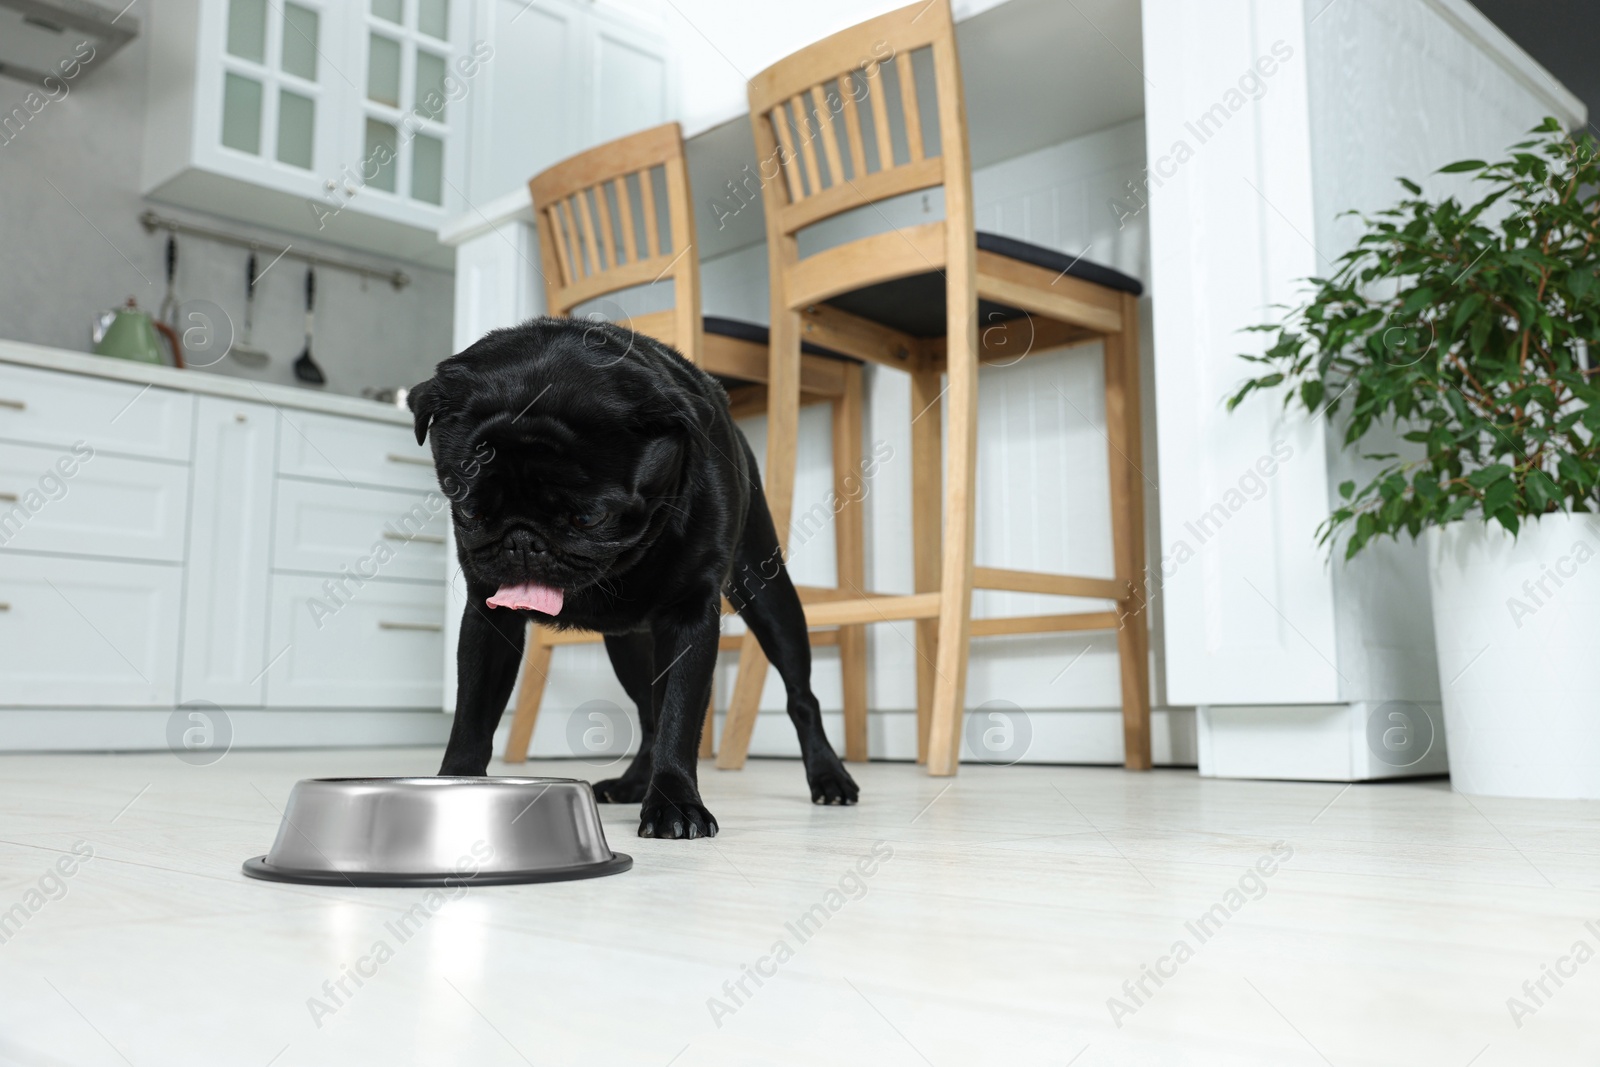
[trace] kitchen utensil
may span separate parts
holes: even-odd
[[[230,350],[234,358],[244,365],[254,367],[264,366],[270,359],[270,354],[265,350],[253,344],[253,313],[257,280],[257,256],[252,248],[247,261],[247,288],[243,330],[241,340],[235,343]]]
[[[155,320],[138,306],[134,297],[130,297],[122,308],[101,313],[95,320],[93,354],[161,365],[167,363],[158,334],[165,339],[175,366],[182,367],[181,345],[173,328]]]
[[[166,244],[165,259],[166,291],[157,313],[157,319],[165,323],[176,332],[178,324],[179,304],[175,291],[175,278],[178,254],[175,236],[169,234]]]
[[[244,874],[267,880],[346,886],[490,885],[591,878],[628,870],[633,859],[609,850],[591,787],[580,780],[553,778],[394,777],[305,779],[292,788],[274,845],[266,855],[245,861]]]
[[[326,384],[326,377],[312,356],[315,296],[315,268],[313,264],[307,268],[306,280],[306,301],[305,346],[302,352],[293,365],[295,375],[300,381],[319,386]]]
[[[403,409],[408,407],[409,387],[369,387],[362,388],[361,395],[366,398]]]

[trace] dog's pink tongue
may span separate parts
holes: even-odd
[[[502,586],[486,603],[491,607],[502,607],[520,610],[534,610],[552,616],[558,615],[563,604],[564,594],[560,589],[532,583]]]

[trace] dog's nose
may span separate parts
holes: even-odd
[[[503,540],[503,552],[518,558],[547,553],[549,546],[536,534],[527,528],[519,527],[508,532]]]

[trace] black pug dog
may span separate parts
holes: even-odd
[[[736,607],[783,679],[814,803],[854,804],[859,790],[827,739],[810,685],[810,650],[803,608],[786,570],[750,446],[729,415],[727,395],[713,378],[658,341],[610,325],[544,317],[490,333],[464,352],[439,363],[435,376],[408,393],[419,445],[431,434],[435,465],[452,504],[458,554],[469,592],[458,644],[458,710],[439,774],[478,776],[486,774],[494,734],[517,677],[527,622],[601,632],[617,678],[639,710],[640,750],[621,777],[594,784],[598,800],[641,804],[640,837],[713,837],[719,827],[697,792],[697,752],[718,649],[722,595]]]

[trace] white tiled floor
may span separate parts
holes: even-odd
[[[613,847],[636,856],[633,871],[598,881],[469,890],[403,943],[385,925],[422,898],[423,890],[324,889],[246,881],[238,863],[268,847],[291,782],[307,775],[430,773],[435,751],[233,752],[213,767],[189,767],[166,755],[0,758],[0,911],[25,900],[61,851],[87,841],[96,854],[0,948],[0,1062],[33,1065],[293,1067],[312,1064],[637,1064],[1112,1065],[1571,1065],[1600,1063],[1600,958],[1580,964],[1536,1004],[1521,988],[1582,942],[1600,951],[1600,804],[1464,800],[1441,782],[1363,786],[1212,781],[1179,770],[1132,776],[1115,769],[965,767],[952,784],[897,763],[856,767],[865,802],[851,810],[810,806],[797,762],[753,761],[742,774],[704,770],[704,792],[723,829],[715,841],[667,842],[634,839],[634,808],[604,808]],[[322,990],[383,941],[391,954],[338,1005]],[[724,990],[782,941],[793,955],[737,999]],[[1137,998],[1122,989],[1182,941],[1193,953]],[[846,876],[881,840],[893,853],[859,889]],[[1294,852],[1271,877],[1252,883],[1246,873],[1280,841]],[[788,926],[817,903],[837,909],[803,942]],[[600,770],[568,762],[525,765],[519,773],[603,777]],[[1225,920],[1204,942],[1187,926],[1220,902]],[[1506,1002],[1515,995],[1537,1010],[1516,1024]],[[1109,998],[1135,1009],[1114,1023]],[[336,1008],[314,1020],[311,997]]]

